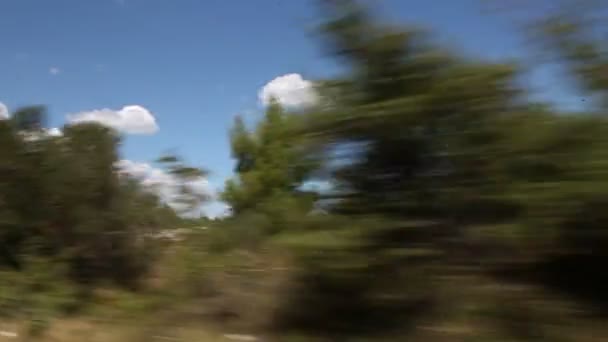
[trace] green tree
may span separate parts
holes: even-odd
[[[231,134],[232,156],[236,159],[235,178],[227,181],[222,197],[232,208],[233,213],[238,214],[251,209],[262,208],[267,201],[272,201],[276,204],[285,199],[284,206],[292,199],[299,198],[295,201],[305,208],[311,205],[310,197],[301,191],[302,184],[306,181],[317,164],[316,160],[309,157],[310,151],[304,148],[304,137],[293,134],[299,118],[294,114],[286,113],[279,103],[273,100],[267,109],[263,120],[259,123],[254,131],[248,131],[240,117],[236,118]],[[267,204],[266,208],[271,209],[272,204]]]
[[[480,274],[506,263],[526,259],[528,267],[559,247],[564,226],[590,197],[579,193],[605,193],[598,181],[604,173],[605,120],[584,115],[566,118],[530,102],[524,89],[517,87],[518,66],[506,63],[489,63],[446,52],[432,45],[423,32],[382,25],[356,1],[322,1],[322,7],[329,20],[323,27],[328,50],[348,66],[348,71],[339,78],[321,82],[319,106],[305,116],[305,133],[324,148],[324,155],[339,155],[347,162],[328,163],[334,189],[329,212],[355,218],[351,234],[338,239],[329,251],[319,253],[323,243],[309,244],[301,260],[305,266],[305,301],[295,305],[304,316],[303,303],[317,300],[318,305],[299,321],[321,323],[313,317],[324,311],[329,318],[345,312],[356,313],[339,328],[351,329],[391,322],[384,315],[404,323],[397,313],[409,313],[412,319],[435,308],[437,278],[456,267],[483,267]],[[348,294],[349,302],[336,301],[334,290]],[[481,238],[476,233],[484,228],[494,232]],[[577,133],[565,134],[564,127],[577,127]],[[369,315],[377,317],[364,323],[359,322]],[[589,240],[579,246],[589,246]]]
[[[42,107],[29,107],[12,114],[12,120],[0,122],[0,154],[3,158],[0,167],[1,178],[0,183],[0,242],[3,264],[18,270],[22,269],[24,257],[43,257],[52,262],[65,263],[71,280],[85,287],[101,282],[110,281],[124,285],[135,286],[147,269],[149,262],[146,258],[152,250],[142,243],[143,229],[157,229],[170,221],[174,224],[178,219],[174,211],[161,203],[158,197],[142,186],[121,178],[116,167],[119,156],[120,136],[112,129],[92,123],[65,126],[61,136],[53,137],[45,133],[45,113]],[[180,169],[174,167],[170,170],[185,178],[192,176],[193,171],[180,164]]]

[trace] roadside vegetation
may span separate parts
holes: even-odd
[[[604,322],[608,302],[605,263],[608,258],[608,124],[606,105],[608,59],[584,22],[570,13],[544,18],[534,26],[539,49],[560,61],[592,103],[588,112],[572,113],[535,101],[518,80],[526,65],[470,58],[435,45],[429,33],[386,25],[358,1],[318,1],[325,23],[320,27],[322,48],[346,67],[337,78],[316,80],[316,104],[296,113],[271,100],[264,116],[252,126],[237,118],[229,134],[235,166],[234,175],[226,184],[220,198],[231,207],[231,215],[214,220],[186,215],[209,199],[187,185],[208,173],[171,154],[161,156],[157,163],[181,184],[171,207],[150,187],[119,169],[121,136],[98,124],[65,125],[60,136],[46,133],[44,107],[21,108],[0,123],[0,314],[1,330],[18,331],[20,338],[45,341],[151,341],[155,339],[190,341],[223,341],[246,334],[267,341],[601,341],[608,337]],[[320,181],[332,184],[328,190],[312,191],[306,185]],[[172,238],[159,233],[178,229]]]

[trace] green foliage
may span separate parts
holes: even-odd
[[[207,199],[191,185],[208,172],[189,166],[173,153],[162,156],[157,162],[178,184],[173,202],[181,206],[177,212],[138,180],[116,173],[120,138],[111,130],[92,123],[65,127],[63,137],[44,136],[44,110],[40,107],[27,107],[0,124],[0,313],[30,320],[34,329],[84,299],[97,287],[117,284],[141,290],[144,283],[154,289],[152,297],[114,296],[116,309],[141,315],[156,308],[181,317],[210,317],[220,324],[330,340],[349,341],[358,338],[401,340],[516,340],[568,339],[562,332],[593,321],[579,312],[606,314],[608,277],[601,270],[608,258],[608,186],[608,119],[602,115],[561,112],[530,100],[529,92],[517,81],[524,69],[513,63],[493,63],[462,56],[435,46],[424,31],[385,25],[357,1],[323,0],[320,7],[327,22],[320,28],[326,49],[346,67],[344,74],[315,83],[320,101],[313,109],[291,114],[273,100],[253,130],[237,117],[230,134],[235,176],[227,182],[221,198],[232,207],[233,216],[215,222],[204,218],[182,219],[177,213],[190,213]],[[543,46],[560,58],[578,80],[582,90],[601,99],[608,88],[604,72],[607,61],[600,42],[593,39],[586,22],[567,13],[541,22]],[[193,228],[185,240],[163,244],[148,237],[159,230],[178,226]],[[332,184],[330,192],[306,192],[303,185],[322,176]],[[447,333],[449,324],[466,325]],[[311,210],[323,203],[323,212]]]
[[[303,132],[325,151],[324,155],[339,154],[346,162],[331,164],[328,170],[335,188],[329,213],[357,217],[359,247],[352,247],[348,239],[335,240],[321,235],[307,240],[308,252],[300,261],[303,270],[301,303],[316,303],[310,312],[300,308],[298,322],[313,330],[343,332],[390,322],[397,312],[410,313],[396,321],[402,325],[433,313],[436,296],[434,280],[463,266],[481,273],[502,269],[504,263],[516,263],[520,273],[532,268],[550,278],[555,276],[553,259],[581,270],[573,288],[565,291],[584,293],[599,303],[604,301],[597,284],[606,284],[604,277],[583,272],[590,267],[589,252],[598,260],[604,260],[605,219],[599,214],[606,192],[601,180],[606,177],[606,150],[607,122],[604,117],[581,114],[566,116],[537,107],[525,98],[525,90],[517,87],[516,78],[520,72],[516,66],[477,61],[444,52],[428,43],[419,31],[404,31],[381,25],[364,9],[353,1],[325,1],[323,8],[329,20],[323,28],[330,51],[351,68],[336,80],[325,81],[320,88],[322,103],[305,117]],[[583,69],[603,63],[599,57],[577,54],[569,50],[564,53]],[[602,89],[600,72],[575,69],[593,92]],[[399,290],[390,301],[373,302],[376,291],[385,295],[392,292],[383,282],[388,277]],[[483,227],[497,229],[493,236],[473,240],[471,232]],[[353,314],[343,321],[325,325],[322,312],[328,317]],[[350,299],[348,303],[331,301],[339,294]],[[323,249],[330,240],[336,253],[331,253]],[[364,321],[368,312],[375,312],[373,321]],[[574,39],[559,30],[560,38]],[[556,281],[543,278],[545,285]],[[401,281],[397,274],[407,274]],[[381,324],[379,330],[391,328]]]
[[[554,57],[570,71],[583,95],[590,96],[590,101],[593,96],[598,96],[600,108],[605,110],[606,100],[606,92],[608,88],[608,83],[605,76],[608,65],[608,60],[606,56],[606,46],[593,35],[598,28],[587,16],[578,16],[566,11],[566,8],[556,14],[544,17],[539,21],[534,23],[535,31],[540,42],[539,46],[545,49],[544,53]]]
[[[56,300],[63,300],[61,290],[78,289],[77,294],[66,295],[78,305],[96,285],[110,283],[136,288],[154,260],[159,246],[146,236],[161,228],[169,228],[179,223],[180,219],[172,209],[162,204],[158,196],[133,179],[120,176],[115,166],[118,160],[119,136],[109,128],[95,124],[81,124],[63,127],[63,135],[55,137],[46,135],[43,126],[45,114],[43,108],[33,107],[17,111],[10,120],[0,122],[0,217],[0,271],[7,274],[1,279],[11,282],[2,287],[4,291],[18,291],[4,296],[9,302],[1,304],[8,310],[11,298],[17,301],[19,310],[40,310],[51,317],[55,308],[61,306]],[[179,177],[192,177],[193,171],[180,164]]]
[[[0,280],[0,315],[3,319],[12,320],[26,320],[29,333],[35,335],[41,333],[51,322],[55,318],[65,313],[78,304],[79,294],[76,287],[67,280],[67,270],[65,263],[38,257],[29,257],[23,262],[22,271],[2,270]]]
[[[298,118],[293,114],[287,114],[276,101],[272,101],[267,110],[264,118],[252,133],[247,130],[241,118],[237,118],[231,133],[231,140],[233,157],[237,160],[236,168],[237,178],[227,181],[222,197],[231,207],[234,213],[238,214],[249,209],[254,209],[258,204],[268,200],[287,195],[294,195],[317,165],[317,160],[308,157],[309,151],[303,149],[303,137],[293,134]]]

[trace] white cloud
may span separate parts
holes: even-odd
[[[1,102],[0,103],[0,120],[8,119],[9,115],[8,107]]]
[[[135,178],[140,179],[144,179],[146,176],[152,169],[150,165],[146,163],[136,162],[129,160],[124,159],[117,162],[116,167],[118,167],[120,171],[124,172]]]
[[[277,77],[269,82],[259,91],[258,96],[260,102],[264,105],[268,105],[273,96],[282,106],[293,108],[300,108],[309,106],[315,104],[317,100],[317,96],[315,93],[312,82],[304,79],[300,74],[293,73]]]
[[[125,173],[138,180],[146,187],[160,196],[161,200],[176,209],[180,209],[180,204],[174,200],[179,193],[179,183],[177,179],[163,170],[159,168],[154,167],[148,163],[131,161],[131,160],[124,159],[117,162],[116,166],[121,172]],[[199,194],[204,195],[210,198],[215,198],[214,191],[206,178],[201,177],[197,180],[188,183],[189,188]]]
[[[50,68],[49,69],[49,74],[53,75],[57,75],[62,71],[57,67],[52,67]]]
[[[116,129],[119,131],[130,134],[152,134],[158,131],[158,126],[155,118],[152,113],[142,106],[136,105],[130,105],[118,110],[105,109],[83,112],[67,116],[68,122],[73,124],[85,122],[97,122]]]
[[[45,129],[45,133],[50,136],[56,137],[64,135],[63,134],[63,133],[60,129],[55,127],[56,128]]]

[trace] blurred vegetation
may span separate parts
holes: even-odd
[[[599,341],[608,338],[604,322],[608,307],[608,278],[602,270],[608,258],[608,183],[608,120],[605,115],[608,61],[601,42],[588,33],[595,28],[571,12],[548,14],[532,26],[541,51],[556,58],[589,97],[588,113],[565,112],[534,100],[518,80],[524,64],[490,62],[466,57],[435,45],[427,32],[385,25],[372,11],[354,0],[318,0],[325,22],[321,27],[322,47],[347,68],[338,78],[316,81],[319,103],[296,114],[272,100],[263,118],[251,129],[238,117],[230,134],[235,171],[220,197],[232,208],[232,216],[215,220],[183,217],[207,199],[187,187],[188,182],[206,175],[206,171],[188,166],[177,156],[165,155],[157,161],[181,181],[177,210],[136,179],[116,172],[120,137],[109,129],[92,123],[65,127],[61,136],[44,135],[44,107],[21,108],[0,126],[0,313],[6,321],[26,322],[29,331],[41,333],[79,317],[117,331],[105,341],[149,340],[162,331],[181,329],[182,340],[222,340],[217,331],[243,331],[275,341]],[[180,239],[154,239],[155,232],[188,228]],[[331,190],[305,191],[308,181],[329,181]],[[188,335],[196,325],[207,328],[209,335]]]

